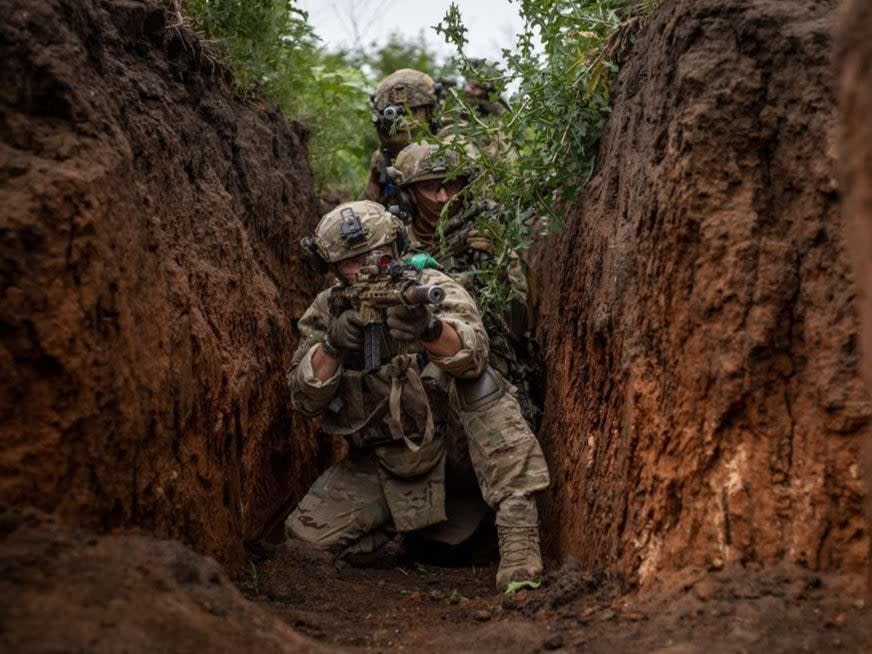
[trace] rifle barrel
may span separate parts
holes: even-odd
[[[445,298],[445,291],[441,287],[435,286],[420,285],[409,288],[406,294],[407,300],[413,304],[439,304],[443,302]]]

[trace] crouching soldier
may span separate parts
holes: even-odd
[[[398,263],[408,244],[403,223],[374,201],[344,203],[323,217],[306,246],[339,280],[319,294],[299,322],[301,340],[288,375],[293,405],[308,416],[322,415],[324,432],[344,436],[349,442],[349,455],[321,476],[286,521],[287,534],[344,557],[376,551],[396,533],[415,532],[446,522],[446,494],[459,454],[451,448],[462,442],[484,499],[496,512],[501,557],[497,578],[497,588],[504,589],[512,582],[535,582],[542,572],[535,493],[549,485],[548,474],[540,446],[520,415],[516,400],[488,366],[488,341],[477,306],[462,286],[441,272]]]
[[[442,145],[421,142],[411,144],[401,151],[389,173],[408,201],[403,207],[409,212],[411,248],[432,255],[443,270],[457,280],[472,294],[480,293],[485,286],[480,271],[495,258],[495,247],[489,238],[477,229],[477,221],[499,220],[499,206],[470,197],[467,188],[477,172],[475,162],[479,150],[461,139],[449,137]],[[513,253],[508,254],[505,265],[496,273],[508,301],[499,313],[487,312],[483,319],[491,342],[490,364],[515,386],[525,419],[533,428],[537,426],[541,410],[534,402],[532,395],[537,365],[533,353],[536,348],[531,336],[535,323],[528,307],[528,288],[524,261]]]

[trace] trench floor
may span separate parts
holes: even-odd
[[[343,650],[373,652],[609,652],[657,652],[663,654],[758,652],[870,652],[866,631],[871,618],[863,590],[854,579],[818,575],[803,569],[788,567],[758,571],[751,566],[736,566],[714,571],[687,570],[657,582],[647,592],[627,592],[621,579],[584,571],[575,562],[548,562],[541,589],[508,595],[497,594],[492,586],[497,564],[478,555],[448,564],[425,557],[388,553],[364,567],[335,567],[327,557],[288,543],[280,547],[270,559],[251,564],[251,572],[237,581],[248,597],[308,637]]]

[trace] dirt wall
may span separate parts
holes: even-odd
[[[158,0],[8,0],[0,30],[0,126],[0,207],[0,503],[37,506],[72,522],[106,530],[135,526],[180,540],[229,564],[241,561],[243,540],[255,538],[299,498],[318,472],[318,450],[307,426],[290,412],[283,374],[295,343],[294,321],[315,289],[296,256],[298,239],[317,219],[303,126],[290,123],[260,101],[235,98],[226,74],[188,28]]]
[[[246,600],[214,559],[198,555],[179,543],[137,535],[101,536],[59,524],[42,516],[0,511],[0,601],[4,609],[0,618],[0,649],[19,654],[43,654],[47,652],[85,652],[100,654],[117,652],[198,654],[203,651],[232,654],[242,651],[254,651],[272,654],[307,654],[329,650],[302,636],[267,610]]]
[[[842,208],[846,219],[846,239],[849,245],[860,294],[858,302],[862,326],[861,349],[863,356],[863,371],[868,387],[872,378],[872,122],[868,119],[872,112],[872,6],[861,0],[854,0],[845,3],[841,20],[838,47],[838,61],[840,76],[839,100],[840,110],[840,136],[839,165],[843,190]],[[872,439],[867,438],[865,462],[866,466],[867,492],[872,486]],[[872,525],[872,500],[867,493],[867,524]],[[872,566],[870,566],[869,590],[872,594]]]
[[[836,121],[831,54],[836,1],[801,0],[794,2],[688,0],[663,4],[642,29],[620,73],[613,95],[614,111],[602,139],[599,173],[566,219],[566,230],[549,241],[539,325],[547,363],[546,416],[541,436],[555,476],[545,511],[552,549],[577,556],[586,567],[617,569],[643,585],[690,568],[718,569],[731,561],[751,566],[786,561],[816,569],[855,571],[864,566],[870,548],[863,517],[860,445],[869,435],[870,403],[859,376],[858,323],[835,172]]]

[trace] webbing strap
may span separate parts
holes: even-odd
[[[419,450],[422,446],[432,441],[435,431],[431,406],[420,375],[416,369],[410,367],[411,359],[407,357],[398,357],[385,367],[385,371],[391,380],[391,388],[389,398],[389,415],[385,420],[392,435],[396,439],[402,439],[410,450],[414,452]],[[426,421],[424,434],[420,445],[415,443],[405,435],[402,423],[402,400],[403,382],[408,382],[411,391],[424,398],[426,409]]]

